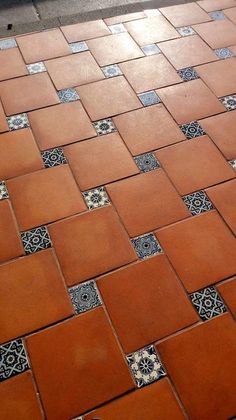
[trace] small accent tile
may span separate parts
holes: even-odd
[[[211,11],[213,12],[209,12],[208,14],[212,19],[217,20],[221,20],[225,19],[225,16],[223,12],[221,11]]]
[[[229,163],[236,172],[236,159],[229,161]]]
[[[157,9],[147,9],[143,11],[145,12],[143,13],[145,13],[147,17],[151,17],[161,15],[161,12]]]
[[[138,96],[144,106],[147,106],[157,104],[161,102],[161,100],[158,95],[157,95],[155,91],[150,91],[139,94]]]
[[[8,198],[9,198],[8,190],[7,189],[6,185],[4,181],[0,181],[0,200],[2,200]]]
[[[187,207],[193,215],[196,215],[213,209],[214,208],[211,202],[208,197],[205,193],[204,191],[200,191],[184,196],[183,199]]]
[[[69,88],[65,89],[58,91],[58,96],[60,100],[60,102],[72,102],[80,99],[80,98],[76,90],[77,89],[72,88]]]
[[[7,121],[9,128],[10,131],[29,127],[29,123],[28,118],[26,113],[22,113],[22,114],[15,115],[13,116],[7,117]]]
[[[193,304],[196,308],[202,320],[205,321],[210,319],[225,312],[227,312],[227,310],[221,298],[214,287],[211,286],[193,293],[189,295],[191,299]]]
[[[115,65],[105,66],[107,67],[102,67],[102,70],[104,74],[106,77],[107,78],[118,76],[123,74],[121,70],[117,64],[113,64]]]
[[[89,50],[88,46],[85,41],[79,41],[81,42],[70,43],[69,45],[72,52],[73,53],[77,53]]]
[[[231,95],[221,98],[220,99],[223,104],[226,108],[226,109],[230,111],[236,109],[236,94],[232,95]]]
[[[109,200],[108,196],[104,187],[100,187],[98,188],[93,189],[83,192],[82,193],[84,198],[89,209],[94,209],[105,205],[110,204],[110,200]]]
[[[162,252],[162,249],[156,238],[151,232],[150,234],[147,234],[131,239],[131,242],[137,254],[140,259],[143,259]]]
[[[177,30],[181,36],[188,36],[196,34],[196,33],[193,29],[192,27],[188,26],[184,27],[177,28]]]
[[[158,161],[153,153],[147,153],[135,157],[134,159],[138,167],[142,172],[147,172],[156,169],[160,167],[160,165]]]
[[[234,56],[234,54],[230,49],[226,48],[221,48],[214,50],[214,51],[217,57],[221,58],[219,59],[224,59],[229,58]]]
[[[194,80],[199,78],[199,77],[197,73],[194,69],[190,67],[191,68],[185,68],[178,71],[177,72],[182,79],[183,80],[185,81],[189,81]]]
[[[68,163],[64,155],[63,150],[62,148],[53,148],[55,149],[46,150],[42,152],[41,153],[44,163],[45,167],[48,168]]]
[[[115,126],[112,120],[113,119],[107,118],[109,119],[100,120],[93,123],[93,125],[98,135],[103,135],[111,133],[117,131]]]
[[[10,39],[0,40],[0,50],[8,49],[17,47],[17,45],[15,39],[11,38],[13,39],[8,38]]]
[[[28,369],[29,366],[25,350],[24,345],[21,339],[17,339],[0,346],[0,381],[3,381],[11,377],[21,373]]]
[[[33,63],[26,66],[30,75],[31,74],[39,73],[47,71],[45,66],[43,62],[36,62],[38,63]]]
[[[138,387],[139,388],[149,384],[157,380],[166,375],[164,368],[156,351],[154,346],[152,345],[147,347],[130,354],[126,356],[128,364]]]
[[[112,34],[116,34],[124,32],[128,32],[127,31],[123,24],[121,23],[117,24],[116,24],[108,26],[108,27],[110,30]]]
[[[146,45],[142,47],[141,48],[145,55],[148,56],[156,54],[159,54],[161,51],[157,45],[155,44],[148,44],[150,45]]]
[[[84,312],[101,305],[102,304],[96,284],[94,280],[93,280],[86,282],[73,287],[69,289],[69,291],[72,303],[77,314]]]
[[[26,254],[29,254],[34,253],[41,250],[46,249],[51,247],[51,242],[48,231],[46,226],[43,226],[27,231],[21,233],[21,237],[24,248]]]
[[[187,139],[191,139],[206,134],[200,124],[196,121],[192,121],[192,122],[185,124],[181,125],[180,128],[182,132],[183,132]]]

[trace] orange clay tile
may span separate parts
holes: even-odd
[[[212,141],[207,136],[203,136],[176,145],[165,148],[156,152],[156,156],[181,195],[184,195],[235,177],[235,172],[223,157]]]
[[[7,131],[8,131],[9,127],[8,129],[8,125],[7,123],[6,118],[2,105],[1,101],[0,104],[0,133]]]
[[[216,49],[224,47],[228,47],[236,44],[236,26],[231,22],[227,19],[223,20],[217,20],[213,22],[198,24],[200,25],[194,25],[193,28],[200,36],[212,49]]]
[[[186,26],[211,20],[208,14],[204,11],[195,3],[187,3],[189,4],[184,4],[165,7],[160,9],[161,13],[170,21],[170,23],[176,27],[181,27]]]
[[[31,228],[49,223],[86,210],[87,208],[76,184],[68,165],[59,166],[39,171],[19,177],[7,181],[7,186],[18,223],[21,231],[27,230]]]
[[[81,190],[85,190],[117,180],[140,172],[139,171],[134,161],[118,133],[113,133],[107,135],[65,147],[64,152],[69,164]]]
[[[11,48],[13,49],[8,49],[0,51],[0,60],[1,64],[0,71],[0,81],[28,74],[28,72],[25,65],[21,55],[18,49],[16,48]]]
[[[137,97],[124,77],[120,76],[89,84],[82,86],[77,89],[81,99],[81,101],[88,113],[92,121],[101,119],[129,111],[134,109],[141,108],[142,104]],[[104,95],[105,91],[109,92],[109,95]]]
[[[220,60],[217,62],[211,63],[196,67],[195,69],[200,77],[216,96],[220,97],[229,95],[234,92],[236,92],[236,76],[235,78],[236,70],[236,57],[233,57],[227,60]],[[224,77],[221,76],[224,75]]]
[[[66,419],[71,418],[117,396],[133,388],[134,384],[127,365],[124,359],[103,308],[98,308],[31,336],[26,341],[33,369],[45,409],[47,417],[53,420],[59,418]],[[52,351],[54,356],[51,361]]]
[[[52,58],[66,55],[71,54],[70,49],[63,35],[59,29],[46,30],[48,31],[39,32],[17,37],[17,42],[19,46],[21,52],[26,63],[32,63]]]
[[[73,143],[80,140],[95,136],[96,132],[91,123],[80,102],[76,101],[76,102],[60,104],[52,107],[39,110],[28,114],[29,119],[33,133],[40,149],[43,150],[66,144]]]
[[[68,285],[72,285],[126,264],[138,259],[132,247],[127,234],[124,229],[115,211],[110,205],[99,209],[58,222],[49,226],[49,232],[51,237],[63,272]]]
[[[234,316],[236,319],[236,279],[235,277],[222,283],[217,286],[217,288],[220,294],[227,306]]]
[[[234,7],[232,7],[232,8],[224,10],[224,14],[235,24],[236,24],[236,7]],[[234,5],[236,6],[236,2],[234,2]]]
[[[101,20],[97,20],[95,21],[85,22],[64,26],[61,27],[61,30],[68,42],[72,42],[81,41],[93,38],[101,37],[110,34],[110,32],[105,23]]]
[[[236,386],[236,365],[235,361],[236,345],[236,325],[229,314],[225,314],[215,319],[192,328],[191,329],[165,341],[157,346],[160,355],[174,383],[179,396],[184,404],[188,415],[192,420],[203,419],[228,419],[234,417],[235,413],[235,399],[232,391]],[[218,384],[218,386],[213,386],[213,384]]]
[[[140,12],[129,13],[127,14],[116,16],[104,19],[104,22],[108,25],[112,25],[116,24],[130,21],[143,18],[147,18],[146,17],[145,13],[140,11]]]
[[[217,282],[235,274],[236,270],[236,241],[233,235],[216,211],[210,211],[164,228],[155,233],[164,250],[170,260],[188,292],[192,292]]]
[[[114,118],[114,121],[123,139],[133,155],[137,155],[143,153],[184,140],[185,137],[171,116],[163,106],[160,104],[148,107],[121,115]]]
[[[235,0],[201,0],[197,2],[199,6],[208,12],[214,11],[216,10],[220,10],[225,8],[229,8],[235,6]]]
[[[4,200],[0,202],[0,233],[1,231],[0,240],[0,262],[3,262],[19,256],[23,255],[23,247],[19,235],[15,219],[9,200]]]

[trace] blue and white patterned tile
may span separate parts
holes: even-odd
[[[224,15],[223,11],[211,11],[213,12],[209,12],[208,15],[214,20],[221,20],[225,19],[225,15]]]
[[[116,24],[108,26],[108,27],[110,30],[112,34],[116,34],[120,33],[127,32],[126,28],[125,27],[122,23],[118,23],[120,24]]]
[[[63,150],[62,148],[55,148],[53,149],[46,150],[42,152],[41,153],[45,167],[46,168],[48,168],[68,163],[64,155]]]
[[[8,39],[0,40],[0,50],[3,50],[17,47],[17,45],[15,39],[11,38]]]
[[[161,53],[161,51],[157,45],[155,44],[148,44],[150,45],[146,45],[142,47],[141,48],[145,55],[148,56],[157,54]]]
[[[9,378],[19,374],[29,369],[29,365],[23,342],[21,339],[17,339],[10,342],[4,344],[0,346],[0,381],[3,381]]]
[[[28,117],[26,113],[21,113],[23,114],[14,115],[6,118],[9,128],[10,131],[19,129],[24,128],[26,128],[30,126],[28,119]]]
[[[138,97],[144,106],[148,106],[160,103],[161,101],[161,100],[158,95],[157,95],[155,91],[149,91],[147,92],[143,92],[145,93],[138,94]]]
[[[93,125],[96,131],[99,136],[102,135],[109,134],[117,131],[117,130],[111,118],[107,118],[109,119],[105,119],[94,122]]]
[[[190,67],[191,68],[185,68],[177,71],[177,72],[184,82],[185,81],[189,81],[194,80],[199,78],[198,74],[197,73],[194,69]]]
[[[92,210],[93,209],[104,206],[110,204],[110,200],[109,200],[108,196],[104,187],[99,187],[97,188],[82,192],[82,194],[84,198],[87,205],[88,209]]]
[[[190,296],[192,302],[200,316],[203,321],[207,321],[214,317],[223,313],[227,312],[225,305],[215,288],[211,286],[193,293]]]
[[[137,254],[140,259],[144,259],[162,252],[162,249],[155,236],[151,233],[143,235],[142,235],[138,237],[131,239],[131,242]]]
[[[232,160],[230,160],[229,163],[236,172],[236,159]]]
[[[46,226],[42,226],[37,228],[22,232],[21,237],[23,245],[25,252],[27,255],[33,253],[46,249],[51,247],[51,242],[48,231]]]
[[[58,91],[58,96],[60,100],[60,102],[64,103],[65,102],[72,102],[80,99],[80,98],[76,90],[77,89],[72,88],[69,88],[65,89]]]
[[[0,181],[0,200],[1,200],[9,198],[9,194],[5,183],[4,181]]]
[[[123,74],[120,68],[117,64],[112,64],[114,65],[106,66],[101,68],[106,78],[108,78],[118,76]]]
[[[70,296],[74,309],[77,314],[85,312],[96,307],[100,306],[102,303],[96,284],[94,280],[89,281],[70,288],[69,290]]]
[[[37,62],[35,63],[34,63],[26,65],[27,69],[29,73],[30,74],[34,74],[44,72],[48,71],[47,70],[43,62]]]
[[[198,191],[193,193],[182,197],[184,202],[191,213],[193,215],[197,215],[204,212],[212,210],[214,208],[213,205],[204,191]]]
[[[186,137],[188,139],[190,139],[198,137],[203,135],[206,134],[200,124],[196,121],[192,121],[192,122],[186,124],[180,125],[180,128],[183,133]]]
[[[70,43],[69,46],[72,52],[73,53],[77,53],[87,51],[89,50],[88,46],[85,41],[82,41],[78,42]]]
[[[160,165],[158,161],[153,153],[147,153],[135,157],[134,159],[140,171],[144,172],[148,172],[152,170],[154,170],[160,167]]]
[[[217,54],[215,55],[221,59],[223,59],[230,58],[234,56],[234,53],[228,48],[220,48],[213,51],[215,52],[213,53]]]
[[[191,26],[187,26],[183,27],[177,28],[178,33],[182,36],[185,37],[183,36],[188,36],[196,34],[196,33]]]
[[[232,94],[234,95],[230,95],[225,97],[220,98],[220,100],[227,110],[230,111],[236,109],[236,94]]]

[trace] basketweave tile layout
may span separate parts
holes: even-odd
[[[228,291],[236,288],[236,239],[234,235],[236,191],[233,187],[236,181],[236,78],[231,77],[236,56],[236,0],[202,0],[197,2],[146,10],[62,27],[0,40],[0,130],[0,382],[1,416],[9,420],[13,418],[59,420],[125,419],[129,420],[184,419],[228,420],[236,417],[236,402],[232,390],[236,389],[236,300]],[[225,63],[224,75],[209,71]],[[55,170],[68,174],[58,181]],[[174,300],[177,290],[183,305]],[[41,176],[44,181],[39,185],[36,178]],[[135,280],[129,273],[136,269]]]

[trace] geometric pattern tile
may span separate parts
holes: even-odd
[[[157,95],[155,91],[150,91],[146,92],[143,93],[139,94],[138,93],[138,97],[141,101],[144,106],[148,106],[160,103],[161,101],[161,100],[158,95]]]
[[[15,115],[8,117],[7,116],[7,121],[9,128],[10,131],[29,127],[29,123],[28,118],[26,113],[22,113],[22,114]]]
[[[204,191],[199,191],[182,197],[186,205],[192,214],[192,215],[196,215],[213,209],[213,206],[211,202],[207,196]]]
[[[41,250],[46,249],[51,247],[51,241],[49,236],[48,231],[46,226],[42,226],[37,228],[26,231],[21,233],[21,237],[24,248],[26,254],[29,254],[34,253]]]
[[[154,346],[150,344],[150,346],[144,348],[137,351],[126,356],[128,364],[136,382],[138,388],[142,387],[151,383],[157,380],[166,375],[166,373]]]
[[[122,71],[121,70],[117,64],[112,64],[114,65],[106,66],[101,68],[103,72],[107,79],[108,78],[116,76],[121,75],[122,75]]]
[[[41,153],[45,167],[46,168],[48,168],[56,166],[67,163],[66,159],[63,153],[63,149],[61,148],[56,148],[52,149],[46,150],[42,152]]]
[[[184,27],[177,28],[177,30],[181,36],[185,36],[194,35],[196,33],[193,29],[192,27],[188,26]]]
[[[198,78],[200,78],[199,77],[196,71],[192,68],[186,68],[178,71],[177,72],[182,79],[182,80],[187,81],[194,80]]]
[[[76,313],[78,314],[86,311],[101,305],[102,304],[96,284],[94,280],[93,280],[86,282],[73,287],[69,289],[70,297]]]
[[[147,153],[135,157],[134,159],[138,167],[141,171],[142,172],[147,172],[156,169],[160,167],[160,165],[158,161],[153,153]]]
[[[87,44],[85,43],[87,42],[82,41],[80,42],[70,43],[69,46],[72,52],[73,53],[77,53],[81,52],[86,51],[89,49]]]
[[[196,137],[204,135],[205,133],[201,126],[200,125],[197,121],[192,121],[192,122],[185,124],[181,125],[180,128],[183,133],[186,137],[187,139],[191,139]]]
[[[93,209],[104,206],[105,205],[110,204],[110,200],[109,200],[108,196],[104,187],[99,187],[97,188],[82,192],[82,194],[86,202],[88,209]]]
[[[30,64],[26,66],[30,75],[31,74],[39,73],[47,71],[45,66],[43,62],[39,62],[31,64]]]
[[[226,108],[226,109],[230,111],[236,109],[236,94],[232,95],[231,95],[221,98],[220,99],[223,104]]]
[[[236,172],[236,159],[229,161],[229,163]]]
[[[229,58],[234,56],[234,54],[230,49],[226,48],[218,48],[220,49],[215,49],[214,52],[218,58],[219,57],[220,59],[224,59]]]
[[[144,45],[146,46],[141,47],[142,50],[146,56],[157,54],[159,54],[161,51],[157,45],[155,44],[150,44],[148,45]]]
[[[214,287],[212,286],[193,293],[189,295],[193,304],[197,310],[202,320],[205,321],[210,319],[227,311],[227,310],[221,298]]]
[[[217,20],[221,20],[225,19],[225,16],[223,12],[221,11],[211,11],[213,12],[209,12],[208,14],[212,19]]]
[[[121,23],[117,24],[116,24],[108,26],[108,27],[110,30],[112,34],[116,34],[124,32],[128,32],[127,31],[123,24]]]
[[[8,49],[12,48],[17,47],[16,41],[13,39],[12,39],[8,38],[10,39],[0,40],[0,50]]]
[[[117,131],[115,126],[111,118],[107,118],[109,119],[105,119],[94,122],[93,125],[98,135],[103,135],[111,133]]]
[[[9,196],[7,188],[4,181],[0,181],[0,200],[4,199],[9,198]]]
[[[72,102],[80,99],[78,94],[76,90],[73,88],[68,88],[66,89],[65,89],[58,91],[58,96],[60,100],[60,102]]]
[[[155,236],[151,233],[134,238],[130,240],[137,254],[140,259],[143,259],[162,252],[162,249]]]
[[[25,351],[24,345],[21,339],[17,339],[0,346],[0,382],[11,377],[23,372],[29,368],[27,357]],[[17,420],[17,414],[16,417]]]

